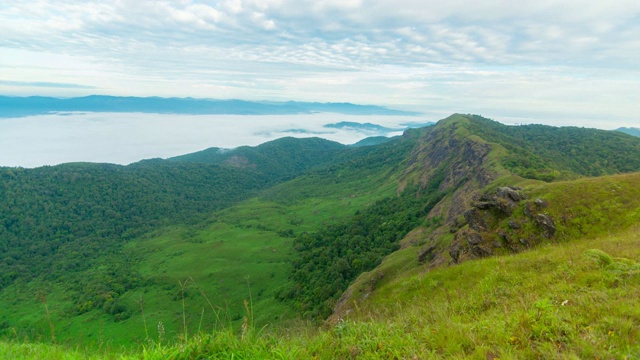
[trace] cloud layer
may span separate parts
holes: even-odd
[[[472,112],[497,117],[555,118],[559,121],[589,119],[632,120],[640,110],[640,2],[623,0],[608,2],[584,0],[489,1],[348,0],[308,1],[294,0],[148,1],[141,0],[97,1],[16,1],[0,6],[0,93],[22,95],[34,94],[68,96],[92,94],[183,96],[272,100],[341,101],[397,106],[432,112],[436,117],[455,112]]]
[[[14,166],[31,167],[81,161],[126,164],[144,159],[160,157],[165,158],[198,151],[211,147],[232,148],[244,145],[253,146],[285,136],[308,137],[316,136],[347,144],[354,143],[366,137],[376,135],[398,135],[402,133],[393,129],[405,129],[404,122],[426,123],[424,119],[419,117],[373,115],[363,116],[337,114],[273,115],[186,115],[130,113],[67,113],[63,115],[46,115],[7,119],[0,119],[0,166]],[[324,125],[343,121],[360,122],[370,121],[390,128],[372,132],[368,129]]]

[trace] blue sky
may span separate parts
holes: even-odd
[[[480,114],[506,123],[531,122],[559,125],[577,125],[609,129],[621,126],[640,126],[640,3],[636,0],[547,0],[525,1],[337,0],[321,1],[287,0],[155,1],[133,0],[96,1],[14,0],[0,3],[0,95],[44,95],[65,97],[98,94],[137,96],[165,96],[259,100],[285,100],[362,103],[421,111],[436,120],[455,112]]]

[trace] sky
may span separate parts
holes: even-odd
[[[95,94],[130,96],[164,96],[254,100],[342,102],[379,105],[424,112],[433,121],[456,112],[478,114],[506,123],[540,123],[554,125],[572,125],[612,129],[621,126],[640,126],[640,2],[636,0],[544,0],[526,1],[498,0],[325,0],[183,0],[167,1],[123,0],[101,1],[14,0],[0,2],[0,94],[17,96],[40,95],[67,97]]]

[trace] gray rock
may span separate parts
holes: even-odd
[[[449,249],[449,253],[454,262],[457,263],[459,262],[459,258],[461,250],[459,244],[455,243],[456,244],[452,244]]]
[[[422,249],[418,252],[418,260],[420,264],[422,264],[427,261],[431,261],[434,257],[435,256],[434,251],[436,250],[436,246],[435,245],[431,245],[426,248]]]
[[[518,202],[525,199],[524,195],[519,192],[519,191],[512,187],[501,187],[496,189],[496,195],[499,197],[503,198],[507,198],[515,202]]]
[[[476,231],[483,231],[487,230],[487,224],[480,211],[475,208],[473,208],[465,212],[464,216],[470,228]]]
[[[469,245],[472,246],[480,244],[483,242],[483,238],[482,237],[479,233],[473,232],[469,232],[466,237]]]
[[[556,231],[556,228],[554,220],[551,216],[543,214],[538,213],[535,217],[535,221],[538,226],[542,229],[543,234],[546,238],[550,238],[554,236]]]
[[[536,198],[534,201],[534,203],[538,209],[548,208],[548,204],[546,201],[539,198]]]
[[[524,207],[523,211],[526,217],[533,218],[534,208],[533,204],[530,202],[526,202]]]
[[[509,220],[508,225],[510,228],[516,230],[521,228],[521,224],[518,222],[514,220]]]

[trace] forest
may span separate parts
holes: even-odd
[[[254,147],[242,147],[229,151],[214,148],[170,159],[150,159],[126,166],[106,164],[74,163],[30,169],[0,167],[0,291],[10,303],[19,301],[10,294],[31,283],[39,285],[42,298],[60,287],[75,295],[60,306],[59,316],[69,320],[100,313],[117,326],[143,316],[132,297],[138,291],[167,294],[171,300],[180,299],[168,276],[149,272],[156,266],[180,266],[196,272],[186,276],[204,281],[220,271],[216,264],[198,267],[180,259],[182,253],[196,254],[210,248],[213,259],[221,251],[263,252],[266,245],[275,267],[264,274],[269,265],[259,260],[253,272],[264,275],[258,291],[260,304],[268,307],[261,319],[302,317],[316,322],[330,316],[339,297],[358,276],[379,266],[385,258],[399,249],[403,236],[418,226],[432,230],[444,224],[442,218],[425,216],[440,202],[451,197],[452,190],[443,190],[442,182],[452,169],[442,166],[426,184],[416,181],[400,188],[399,179],[411,179],[408,168],[438,125],[406,131],[403,136],[386,141],[351,147],[316,138],[302,139],[284,138]],[[504,149],[497,158],[501,165],[517,177],[545,182],[640,171],[640,139],[622,133],[572,127],[560,128],[539,125],[507,126],[475,115],[454,115],[454,119],[468,136],[478,138],[496,148]],[[159,257],[162,250],[156,244],[174,244],[183,250],[172,251],[166,259]],[[0,333],[9,335],[17,320],[7,317],[0,324]],[[229,314],[236,327],[241,321],[242,301]],[[214,291],[245,292],[226,285],[203,284]],[[239,280],[247,270],[239,263],[229,268]],[[220,238],[220,230],[230,238]]]

